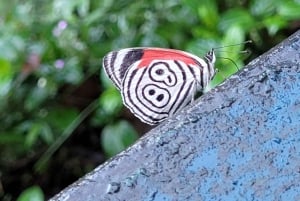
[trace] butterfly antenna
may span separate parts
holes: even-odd
[[[235,61],[232,59],[225,57],[220,57],[218,58],[226,59],[230,61],[236,66],[237,70],[240,70],[237,65]]]
[[[247,44],[252,43],[252,40],[248,40],[240,43],[228,45],[219,47],[213,48],[214,50],[219,49],[230,47],[235,46],[239,46],[243,44]]]
[[[224,48],[235,46],[238,46],[244,44],[252,43],[252,40],[249,40],[245,41],[241,43],[233,44],[220,47],[214,48],[213,48],[214,50]],[[218,58],[226,59],[230,61],[236,66],[237,70],[241,70],[238,67],[238,66],[234,60],[226,57],[220,57]],[[241,50],[243,51],[239,51],[238,53],[243,54],[248,54],[251,52],[247,50]],[[229,51],[222,50],[218,50],[218,52],[227,52]]]
[[[237,53],[244,54],[248,54],[251,52],[248,50],[242,50]],[[223,50],[219,50],[216,52],[222,52],[231,53],[235,53],[237,52]]]

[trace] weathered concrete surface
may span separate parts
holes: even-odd
[[[300,30],[288,39],[252,62],[243,70],[230,78],[225,83],[206,94],[196,101],[194,105],[188,107],[178,115],[152,130],[134,145],[111,160],[100,166],[80,180],[64,190],[50,200],[78,201],[107,200],[145,201],[206,200],[273,200],[300,200]]]

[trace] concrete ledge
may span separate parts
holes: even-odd
[[[148,133],[131,147],[96,169],[52,198],[51,201],[92,201],[96,200],[115,201],[136,201],[215,200],[261,200],[265,201],[282,200],[300,200],[300,30],[292,36],[260,57],[254,60],[238,73],[219,86],[195,101],[194,105],[187,107],[179,114],[163,123]]]

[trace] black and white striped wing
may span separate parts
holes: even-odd
[[[116,87],[120,90],[124,104],[130,109],[132,113],[146,123],[151,124],[155,124],[162,121],[184,107],[194,96],[196,91],[204,89],[215,74],[214,68],[215,56],[212,49],[205,57],[204,60],[189,53],[177,50],[158,48],[130,48],[117,51],[111,52],[106,55],[103,60],[103,64],[105,71]]]
[[[181,61],[173,60],[153,60],[148,67],[138,68],[138,63],[134,63],[128,70],[125,75],[122,84],[122,91],[121,91],[124,104],[130,109],[132,113],[146,123],[151,124],[157,124],[178,111],[189,103],[195,94],[198,84],[196,78],[200,76],[201,72],[200,68],[188,66],[187,64]]]
[[[105,71],[108,76],[113,82],[118,89],[121,90],[121,84],[125,74],[129,67],[134,63],[141,60],[141,59],[143,55],[143,49],[141,48],[126,48],[128,49],[124,49],[117,51],[113,51],[107,54],[103,59],[103,66]]]

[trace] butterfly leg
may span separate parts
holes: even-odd
[[[195,82],[192,87],[192,91],[191,89],[192,93],[191,104],[194,102],[195,98],[195,96],[198,90],[197,89],[197,82]]]

